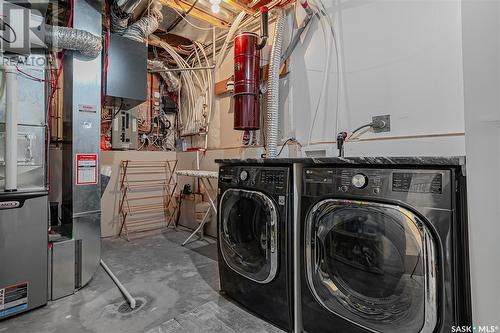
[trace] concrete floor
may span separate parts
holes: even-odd
[[[196,241],[184,247],[179,246],[187,236],[187,232],[169,230],[163,234],[127,242],[121,239],[102,240],[102,258],[134,297],[145,304],[131,313],[122,313],[118,310],[124,301],[119,291],[101,267],[88,286],[71,296],[50,303],[46,306],[0,322],[0,332],[40,333],[75,332],[135,333],[140,332],[157,333],[238,332],[280,333],[279,329],[255,317],[219,295],[219,288],[216,245],[214,240]]]

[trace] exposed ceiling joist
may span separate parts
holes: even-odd
[[[252,15],[256,13],[256,10],[251,8],[241,0],[225,0],[225,2],[234,8],[244,12],[250,15]]]
[[[254,8],[259,8],[263,6],[267,5],[272,1],[270,0],[261,0],[257,2],[253,7]]]
[[[161,49],[161,45],[162,39],[157,36],[153,35],[151,35],[148,39],[148,44],[153,46],[160,47]],[[182,55],[187,56],[191,54],[192,53],[179,47],[170,45],[170,46],[174,48],[176,52]]]
[[[200,9],[195,6],[190,12],[189,15],[206,22],[217,27],[225,29],[229,29],[230,25],[231,24],[205,11]],[[191,4],[184,0],[159,0],[162,5],[168,6],[173,8],[181,12],[187,11],[191,6]]]

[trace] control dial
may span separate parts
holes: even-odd
[[[360,173],[353,176],[351,181],[353,186],[359,189],[365,188],[368,183],[368,177],[363,174]]]
[[[245,170],[244,170],[240,172],[240,180],[245,181],[249,178],[249,173]]]

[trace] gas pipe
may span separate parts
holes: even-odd
[[[264,6],[260,8],[261,18],[261,37],[252,32],[242,32],[235,36],[234,43],[234,130],[256,130],[260,128],[260,51],[266,44],[268,37],[268,8]]]

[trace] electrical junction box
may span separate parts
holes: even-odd
[[[111,141],[112,145],[112,149],[119,150],[136,150],[138,146],[138,133],[137,118],[132,115],[131,112],[125,111],[121,111],[112,119],[112,136]]]

